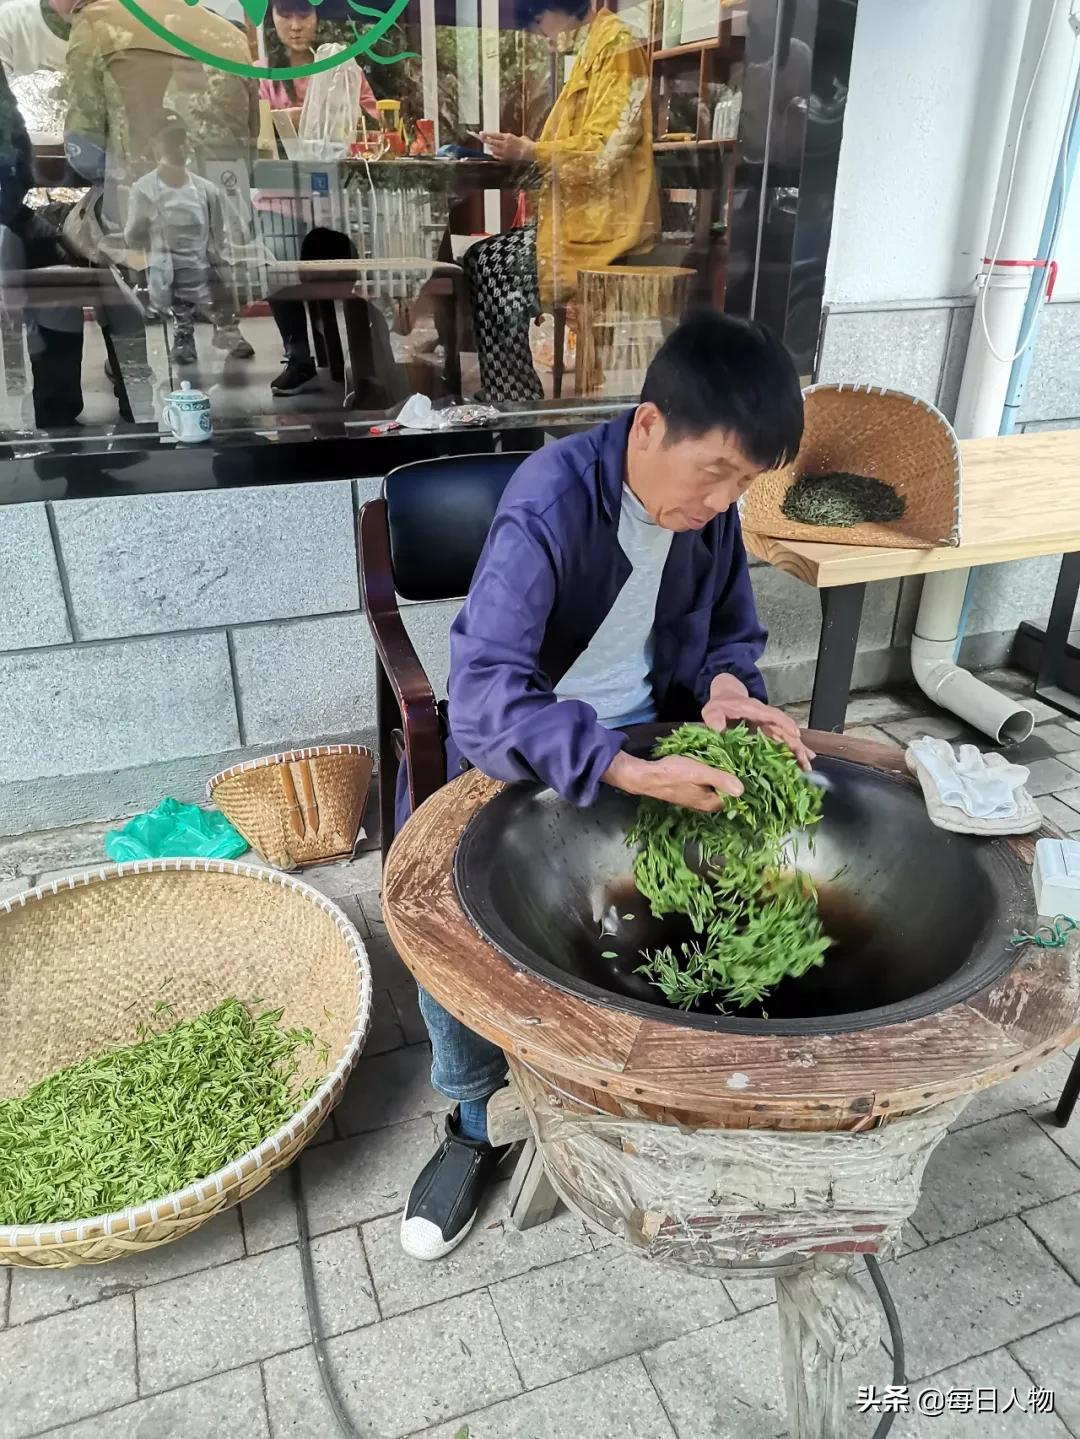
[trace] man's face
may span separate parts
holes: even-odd
[[[700,529],[735,503],[758,475],[761,468],[748,458],[726,430],[714,429],[699,437],[669,441],[666,422],[654,404],[640,404],[631,427],[628,448],[628,478],[635,493],[657,524],[674,532]]]

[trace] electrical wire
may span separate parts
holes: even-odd
[[[359,1432],[352,1424],[337,1389],[323,1333],[311,1251],[311,1240],[300,1163],[295,1161],[291,1167],[291,1181],[297,1221],[300,1257],[310,1341],[316,1360],[320,1381],[343,1439],[361,1439]],[[892,1382],[895,1387],[906,1384],[904,1339],[897,1310],[876,1258],[865,1254],[864,1260],[885,1315],[892,1344],[893,1371]],[[885,1439],[896,1417],[895,1410],[884,1414],[873,1433],[872,1439]]]
[[[291,1181],[297,1221],[300,1258],[310,1339],[321,1383],[340,1433],[347,1439],[361,1439],[360,1433],[352,1424],[336,1386],[323,1332],[321,1313],[317,1295],[311,1250],[311,1240],[302,1180],[300,1162],[291,1164]]]
[[[1056,6],[1052,4],[1039,54],[1035,64],[1017,125],[1012,156],[997,236],[986,274],[980,277],[980,290],[976,306],[986,345],[994,359],[1003,364],[1011,364],[1024,353],[1032,341],[1037,323],[1034,313],[1017,350],[1011,357],[998,352],[990,335],[986,311],[989,283],[999,260],[1015,181],[1023,128],[1052,32],[1056,15]],[[1040,301],[1049,277],[1049,267],[1044,267],[1039,279]],[[1062,206],[1060,189],[1058,193],[1055,227],[1060,226]],[[1065,154],[1063,147],[1059,160],[1063,177]]]
[[[865,1262],[885,1315],[892,1343],[893,1372],[892,1385],[902,1387],[906,1385],[904,1339],[897,1310],[876,1258],[870,1255],[864,1255]],[[882,1439],[889,1433],[896,1416],[896,1410],[884,1413],[873,1433],[872,1439]]]

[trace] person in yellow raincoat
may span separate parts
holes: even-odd
[[[608,9],[591,12],[590,0],[524,0],[527,19],[546,36],[560,57],[571,57],[569,73],[538,139],[488,131],[481,135],[495,159],[535,163],[540,175],[535,224],[507,231],[471,246],[464,261],[473,309],[483,391],[492,402],[543,399],[544,389],[532,363],[527,327],[532,318],[574,298],[578,269],[601,266],[650,246],[659,228],[659,205],[654,174],[648,56],[644,42]]]

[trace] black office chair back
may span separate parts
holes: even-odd
[[[403,465],[385,476],[383,491],[386,503],[394,586],[399,596],[412,601],[442,600],[465,596],[500,500],[513,473],[527,456],[527,451],[450,456]]]

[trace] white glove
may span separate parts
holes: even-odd
[[[1001,754],[982,755],[974,745],[963,745],[956,754],[950,744],[938,739],[925,737],[909,745],[906,755],[907,767],[919,778],[930,819],[940,828],[966,833],[1023,833],[1039,827],[1042,821],[1039,809],[1024,787],[1029,776],[1028,768],[1009,763]]]
[[[964,744],[956,754],[951,745],[940,739],[926,737],[909,745],[909,752],[933,777],[942,801],[976,818],[1005,818],[1016,813],[1016,791],[1026,784],[1029,774],[1028,768],[1011,764],[998,754],[984,755],[972,744]]]

